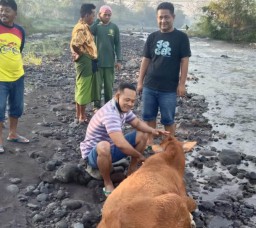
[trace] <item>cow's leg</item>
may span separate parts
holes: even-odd
[[[190,212],[191,225],[191,228],[196,228],[196,224],[194,220],[193,221],[193,216]]]
[[[188,196],[184,196],[186,197],[182,197],[184,201],[185,202],[187,207],[190,213],[191,212],[195,211],[195,210],[197,206],[196,207],[196,203],[195,200]]]
[[[176,194],[170,193],[169,194],[165,194],[154,198],[154,211],[157,212],[153,215],[155,219],[158,228],[174,227],[177,228],[190,228],[192,227],[192,223],[189,211],[187,207],[186,202],[183,198]]]

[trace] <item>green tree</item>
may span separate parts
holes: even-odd
[[[204,13],[197,25],[200,32],[213,38],[226,40],[239,41],[256,41],[256,0],[218,0],[216,1],[212,1],[206,6],[202,8],[203,13]]]

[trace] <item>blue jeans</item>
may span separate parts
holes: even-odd
[[[125,154],[118,148],[114,145],[112,146],[111,147],[111,151],[112,163],[116,162],[124,158],[128,156]],[[91,151],[87,157],[89,165],[93,168],[98,168],[97,162],[97,158],[98,156],[96,148],[98,146],[95,146]],[[125,135],[126,140],[134,147],[136,146],[136,131],[133,131]]]
[[[163,92],[143,87],[142,96],[142,119],[145,121],[152,121],[156,120],[159,108],[160,108],[161,119],[161,123],[165,126],[169,126],[173,125],[174,121],[176,106],[177,101],[176,100],[177,96],[176,92]]]
[[[24,76],[23,76],[16,81],[12,82],[1,82],[0,80],[0,122],[3,122],[5,119],[5,115],[7,102],[8,100],[8,114],[9,116],[14,118],[18,118],[22,115],[24,106]]]

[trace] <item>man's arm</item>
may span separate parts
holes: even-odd
[[[142,132],[152,134],[156,136],[160,134],[167,135],[168,135],[171,133],[168,131],[157,129],[155,129],[149,126],[143,121],[136,117],[135,119],[130,122],[131,126],[137,130]]]
[[[72,36],[70,46],[72,52],[75,52],[80,55],[81,53],[80,49],[83,45],[86,40],[86,31],[81,26],[77,28],[76,29],[76,30],[72,32]]]
[[[72,38],[71,45],[70,45],[72,57],[73,61],[77,61],[79,58],[81,54],[79,47],[83,44],[80,43],[76,41],[80,40],[78,41],[82,40],[77,38],[78,36],[79,31],[76,31],[76,33],[74,33]]]
[[[80,56],[80,51],[78,47],[77,49],[77,47],[73,45],[71,48],[71,52],[72,58],[74,62],[78,60]]]
[[[115,66],[117,70],[121,70],[121,63],[122,59],[121,50],[120,33],[118,26],[114,26],[116,27],[115,29],[116,31],[114,33],[114,50],[116,57],[117,61],[115,65]]]
[[[145,75],[147,71],[149,65],[151,61],[149,58],[143,57],[142,60],[140,68],[139,76],[137,86],[137,92],[139,95],[142,91],[143,83]]]
[[[179,96],[184,96],[185,94],[185,85],[187,77],[189,61],[189,57],[185,57],[181,59],[180,73],[179,84],[177,90],[178,97]]]
[[[75,34],[74,32],[74,37],[72,38],[71,51],[72,56],[73,60],[73,61],[77,61],[82,54],[80,48],[83,44],[83,42],[85,42],[84,34],[82,30],[77,30]]]
[[[22,28],[24,27],[18,26],[20,29],[22,34],[22,38],[21,42],[20,51],[22,53],[25,43],[26,37],[25,39],[26,35],[25,30]]]
[[[122,132],[112,132],[114,133],[110,133],[109,135],[115,145],[125,154],[129,156],[135,157],[136,158],[140,158],[140,160],[143,156],[140,152],[135,149],[125,138]]]

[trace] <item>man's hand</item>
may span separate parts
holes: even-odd
[[[179,84],[177,90],[177,95],[181,97],[185,96],[186,90],[185,85]]]
[[[151,133],[155,136],[163,135],[167,136],[171,134],[169,133],[171,132],[163,130],[159,129],[153,129],[152,127],[152,132]]]
[[[143,84],[139,83],[137,85],[136,91],[138,95],[141,95],[143,88]]]
[[[78,60],[80,56],[78,56],[80,55],[75,52],[72,52],[72,59],[74,62]]]
[[[115,65],[115,68],[119,71],[120,71],[122,67],[121,63],[117,62]]]
[[[140,154],[139,161],[141,162],[143,162],[147,159],[143,156],[145,155]]]

